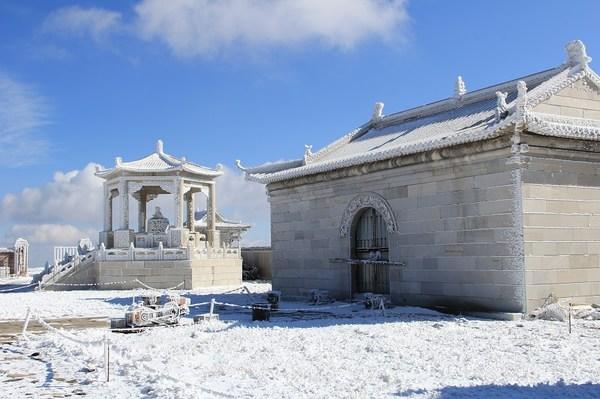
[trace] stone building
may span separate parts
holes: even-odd
[[[222,167],[208,168],[165,153],[163,143],[159,140],[153,153],[141,159],[127,162],[118,157],[113,168],[98,169],[96,175],[103,179],[104,219],[103,231],[99,232],[99,247],[94,249],[91,245],[57,248],[59,255],[69,255],[57,264],[50,273],[42,278],[43,287],[50,289],[67,289],[89,286],[101,288],[138,288],[143,285],[158,288],[181,287],[187,289],[216,285],[239,285],[242,279],[242,259],[239,245],[241,234],[251,226],[223,219],[217,212],[216,179],[223,174]],[[170,219],[156,206],[152,217],[147,215],[148,204],[161,195],[171,195],[173,212]],[[200,216],[195,210],[195,197],[197,193],[205,193],[207,209]],[[137,212],[137,226],[131,226],[130,215],[132,210]]]
[[[29,244],[25,239],[19,238],[15,241],[14,246],[9,248],[0,248],[0,276],[26,276],[28,272],[28,250]]]
[[[323,289],[341,298],[363,291],[388,293],[395,303],[491,311],[524,312],[536,307],[551,293],[578,303],[600,303],[600,77],[590,68],[584,44],[577,40],[567,45],[567,62],[554,68],[468,93],[462,78],[458,77],[454,95],[444,100],[384,116],[382,103],[376,103],[371,120],[315,153],[307,145],[303,158],[245,169],[247,179],[266,184],[270,200],[273,259],[273,287],[291,295],[301,295],[312,289]]]

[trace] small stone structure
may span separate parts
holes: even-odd
[[[558,67],[469,93],[462,77],[457,80],[455,92],[445,100],[383,116],[383,104],[377,104],[371,120],[317,152],[305,151],[303,158],[250,168],[241,167],[249,180],[266,184],[271,208],[271,228],[273,259],[273,288],[289,295],[307,295],[311,289],[328,290],[333,296],[344,297],[366,291],[391,295],[394,303],[490,311],[523,312],[537,308],[550,293],[577,303],[600,303],[600,78],[588,65],[591,59],[580,40],[567,45],[567,61]]]
[[[25,239],[19,238],[15,241],[14,246],[9,248],[0,248],[0,277],[15,276],[26,276],[28,272],[29,257],[28,256],[29,244]]]
[[[101,288],[140,288],[140,282],[156,288],[169,288],[184,282],[183,288],[190,289],[203,286],[240,284],[242,279],[242,261],[239,245],[241,234],[251,226],[226,220],[216,212],[216,180],[223,172],[220,165],[215,169],[206,168],[164,153],[163,142],[158,140],[155,152],[140,160],[127,162],[117,157],[114,168],[103,170],[98,169],[96,175],[104,179],[104,229],[99,235],[99,248],[81,253],[71,261],[54,268],[41,282],[49,289],[61,289],[78,288],[84,284]],[[147,204],[158,196],[166,194],[173,194],[174,224],[156,207],[152,216],[147,218]],[[207,196],[207,209],[199,221],[195,219],[194,194],[202,192]],[[138,220],[137,230],[132,229],[129,222],[130,198],[137,200]],[[115,215],[118,222],[113,226]]]

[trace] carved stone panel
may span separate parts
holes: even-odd
[[[341,237],[346,237],[348,234],[352,225],[353,220],[358,212],[366,208],[373,208],[382,216],[386,224],[388,232],[393,233],[397,231],[397,224],[395,216],[391,207],[387,201],[380,195],[376,193],[365,193],[357,196],[352,199],[345,210],[342,218],[342,222],[340,228],[340,233]]]

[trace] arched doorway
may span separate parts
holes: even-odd
[[[387,265],[375,263],[378,261],[389,261],[388,231],[385,219],[378,211],[373,208],[368,207],[363,209],[357,213],[353,224],[352,247],[352,256],[354,259],[367,261],[359,263],[353,264],[352,277],[353,292],[369,292],[381,294],[389,294],[389,271]],[[373,260],[373,264],[368,262]]]

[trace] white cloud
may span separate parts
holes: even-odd
[[[96,164],[90,162],[84,169],[65,172],[57,171],[51,181],[38,187],[30,187],[23,189],[20,193],[8,194],[0,199],[0,222],[7,227],[3,240],[8,246],[19,236],[29,240],[32,259],[35,263],[41,265],[45,259],[51,259],[53,246],[74,245],[83,237],[90,237],[95,243],[102,226],[103,211],[102,192],[102,180],[94,175]],[[270,242],[269,226],[270,222],[268,203],[263,185],[245,181],[242,175],[226,167],[224,175],[217,179],[217,205],[219,212],[229,219],[240,220],[253,226],[245,236],[244,245],[264,245]],[[154,206],[161,206],[165,215],[173,222],[173,195],[164,195],[149,204],[149,213],[153,212]],[[130,226],[137,227],[137,209],[135,200],[130,199]],[[197,196],[197,207],[203,209],[205,204],[201,196]],[[118,215],[117,208],[114,215]]]
[[[121,14],[117,12],[95,7],[87,8],[83,8],[79,6],[69,6],[60,8],[48,15],[43,24],[42,29],[47,32],[53,32],[68,35],[72,34],[81,35],[89,35],[95,40],[99,40],[109,33],[118,28],[121,22]]]
[[[224,167],[224,174],[217,179],[217,208],[226,218],[241,221],[253,226],[245,235],[243,241],[243,245],[251,246],[260,245],[269,245],[270,241],[270,212],[264,185],[251,182],[245,180],[243,175],[227,167]]]
[[[62,246],[71,246],[76,245],[81,238],[88,237],[95,241],[95,237],[98,233],[93,229],[81,229],[73,225],[67,224],[17,224],[12,226],[7,235],[9,241],[13,241],[19,237],[25,237],[31,246],[41,245]]]
[[[316,41],[335,48],[348,49],[370,38],[389,40],[393,38],[397,39],[408,19],[404,0],[251,0],[247,1],[227,0],[216,1],[210,0],[143,0],[135,8],[137,15],[136,28],[144,39],[157,39],[164,42],[179,56],[205,56],[214,54],[236,45],[253,48],[263,48],[277,46],[292,46],[312,41]]]
[[[68,172],[56,172],[52,181],[40,187],[30,187],[17,194],[7,194],[0,200],[0,220],[29,224],[34,223],[61,223],[91,226],[99,226],[102,220],[102,180],[94,175],[96,164],[90,163],[82,170],[75,170]]]
[[[48,123],[48,107],[45,99],[30,87],[9,77],[0,71],[0,166],[20,166],[33,163],[48,150],[48,143],[37,135],[40,128]]]
[[[131,21],[123,21],[123,15],[119,12],[95,7],[87,8],[72,6],[60,8],[49,15],[41,26],[44,31],[71,35],[88,35],[98,41],[110,33],[117,31],[135,34],[145,40],[163,42],[179,57],[209,57],[233,50],[259,50],[277,47],[292,47],[308,43],[319,43],[327,47],[347,50],[366,40],[403,41],[409,19],[404,0],[180,0],[141,0],[134,6],[135,16]]]

